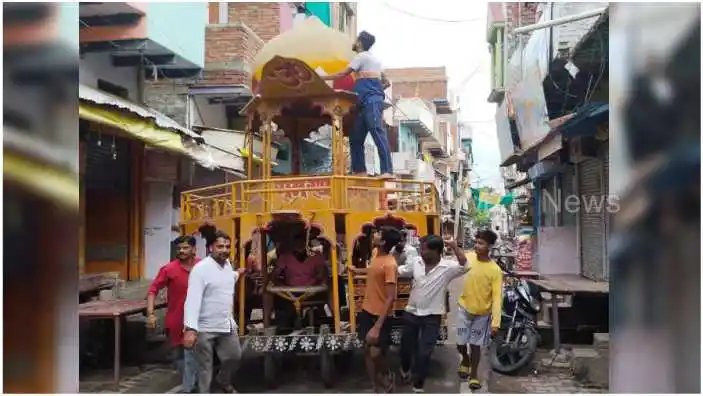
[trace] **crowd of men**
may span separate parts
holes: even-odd
[[[467,380],[471,389],[481,388],[477,369],[482,348],[487,346],[491,336],[499,328],[502,297],[502,270],[489,256],[490,247],[495,243],[496,234],[488,230],[477,232],[475,249],[467,254],[452,240],[433,235],[420,238],[419,251],[406,243],[406,232],[393,227],[383,227],[371,233],[373,253],[365,269],[348,264],[347,271],[367,276],[362,309],[357,315],[358,335],[364,343],[367,372],[377,393],[393,393],[397,378],[385,358],[392,340],[389,317],[393,312],[398,277],[411,277],[413,281],[409,300],[404,313],[400,351],[401,365],[399,372],[402,381],[410,384],[415,393],[423,393],[430,359],[440,332],[442,316],[446,314],[446,294],[450,281],[465,275],[464,285],[456,313],[457,332],[457,348],[462,357],[458,370],[461,377]],[[164,324],[174,351],[176,363],[183,375],[181,391],[185,393],[210,393],[213,379],[222,392],[236,393],[232,380],[242,356],[237,323],[234,318],[234,296],[238,279],[251,271],[246,269],[235,269],[229,261],[233,242],[226,233],[217,230],[207,237],[208,256],[202,259],[195,256],[196,239],[189,235],[176,238],[177,258],[161,268],[148,293],[148,324],[155,327],[154,305],[156,296],[163,287],[168,288],[167,309]],[[215,352],[220,360],[220,373],[214,374],[213,363]],[[446,247],[454,257],[444,255]]]

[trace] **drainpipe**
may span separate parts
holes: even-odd
[[[608,9],[608,7],[603,7],[578,14],[566,16],[562,18],[552,19],[550,14],[550,19],[551,20],[522,27],[520,27],[514,30],[514,34],[526,34],[533,31],[552,27],[581,20],[599,16],[605,13]]]

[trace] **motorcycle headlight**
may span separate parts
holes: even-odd
[[[536,312],[540,312],[541,308],[541,304],[535,298],[531,298],[530,301],[531,308]]]

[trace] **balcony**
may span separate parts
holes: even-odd
[[[435,118],[432,112],[421,98],[402,98],[396,104],[395,121],[401,122],[409,127],[421,139],[433,138],[433,127],[435,122]]]
[[[396,153],[391,153],[393,168],[395,174],[403,176],[413,176],[416,174],[418,167],[418,160],[416,157],[416,153],[408,152],[394,152]]]
[[[194,76],[201,72],[204,62],[204,40],[206,17],[206,3],[144,3],[116,2],[118,3],[79,3],[79,41],[81,54],[98,52],[110,54],[112,67],[133,67],[139,65],[147,66],[147,76],[158,78],[184,78]]]
[[[439,210],[434,184],[411,180],[403,180],[401,188],[388,188],[389,183],[375,179],[359,177],[333,176],[302,176],[298,177],[276,178],[268,180],[252,180],[240,181],[188,191],[181,194],[181,223],[185,226],[196,224],[200,225],[206,219],[218,220],[227,219],[246,213],[269,213],[282,210],[303,212],[330,211],[344,211],[365,212],[388,211],[385,197],[393,195],[398,203],[392,211],[399,213],[407,212],[433,214],[437,214]]]

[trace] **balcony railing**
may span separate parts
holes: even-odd
[[[417,162],[416,153],[404,152],[395,152],[390,154],[391,155],[394,172],[398,174],[405,175],[412,175],[416,172],[418,167]]]
[[[201,221],[208,219],[228,218],[245,213],[268,213],[287,210],[306,211],[355,211],[362,212],[379,211],[410,212],[436,214],[438,210],[435,186],[431,183],[404,179],[401,183],[387,182],[382,180],[360,177],[338,176],[306,176],[290,178],[276,178],[265,181],[261,180],[238,181],[184,192],[181,195],[181,222],[185,223]]]

